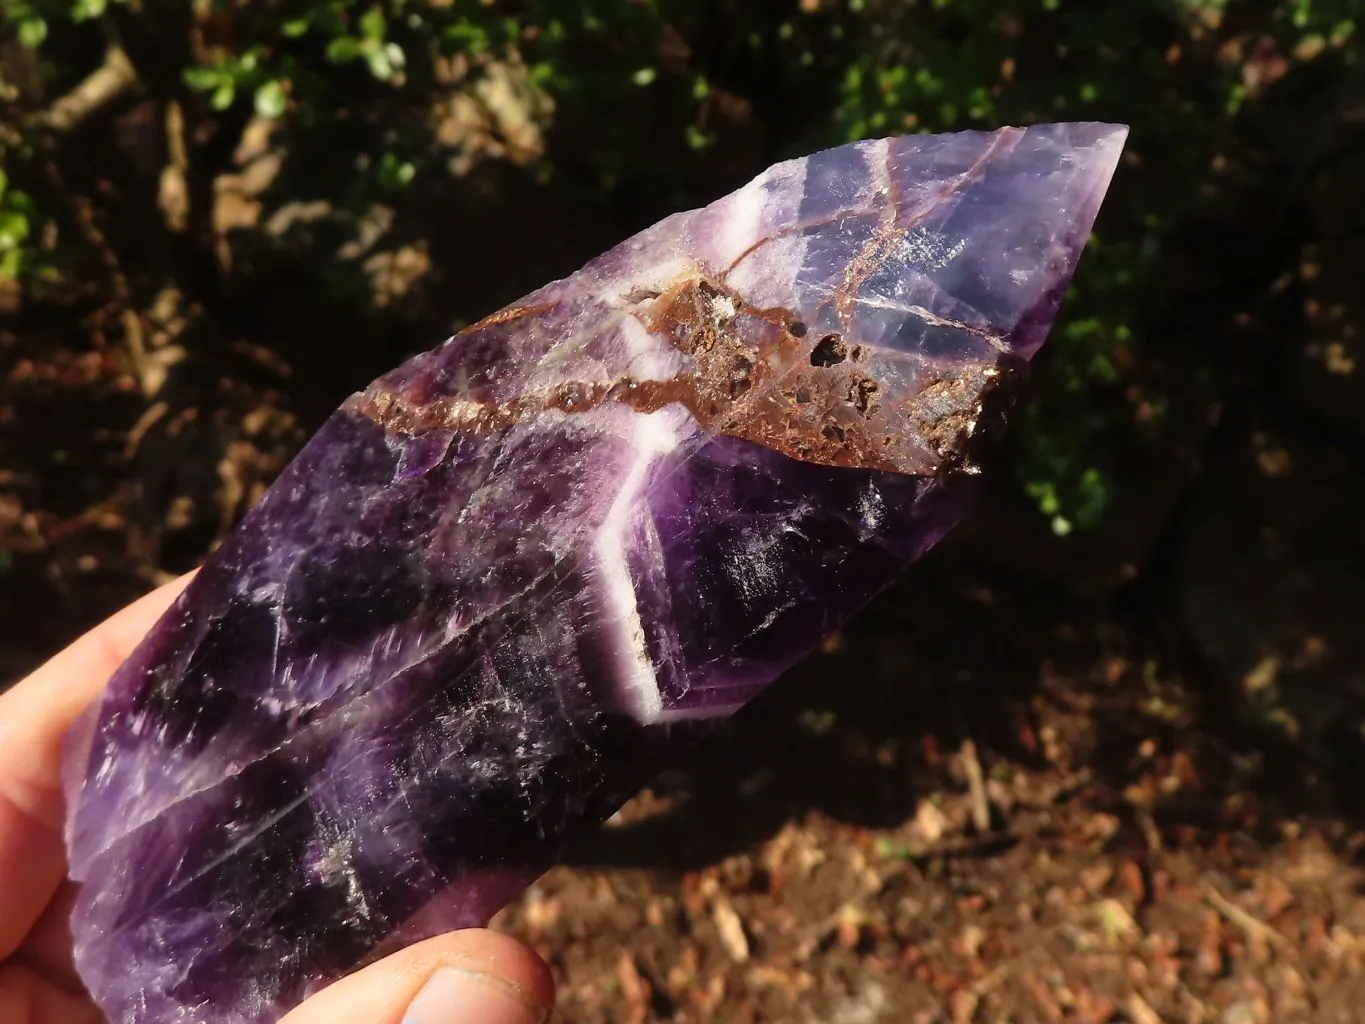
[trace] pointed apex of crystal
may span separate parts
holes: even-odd
[[[322,985],[382,952],[444,929],[481,923],[552,862],[564,843],[598,824],[655,771],[773,681],[942,536],[961,517],[980,445],[994,438],[1010,377],[1042,345],[1114,171],[1126,130],[1109,125],[1071,124],[862,142],[780,164],[710,207],[672,216],[371,383],[334,414],[214,555],[108,686],[69,744],[68,862],[81,887],[72,922],[77,968],[102,1010],[120,1024],[268,1024]]]
[[[1127,127],[1100,123],[1065,123],[941,135],[919,134],[852,144],[775,167],[740,192],[712,206],[706,219],[714,260],[737,286],[779,284],[767,297],[801,308],[811,324],[857,335],[867,346],[912,349],[938,321],[956,325],[1027,360],[1042,343],[1107,191],[1128,133]],[[801,269],[787,295],[762,260],[764,247],[800,257]],[[776,207],[766,199],[777,189],[800,195],[795,209]],[[746,223],[759,209],[767,214],[758,225]]]

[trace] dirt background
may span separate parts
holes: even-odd
[[[1365,393],[1359,364],[1365,319],[1365,92],[1354,78],[1287,77],[1262,105],[1251,134],[1264,165],[1186,225],[1165,284],[1183,297],[1141,358],[1172,403],[1178,428],[1122,456],[1125,493],[1099,531],[1058,538],[1006,481],[968,524],[687,763],[660,779],[498,919],[541,950],[560,977],[563,1022],[762,1022],[844,1024],[1365,1021],[1365,901],[1361,901],[1365,754]],[[736,113],[733,141],[677,195],[626,182],[605,203],[580,201],[573,174],[574,118],[543,136],[524,106],[502,102],[515,83],[474,109],[453,102],[440,123],[477,156],[397,206],[355,217],[318,204],[267,201],[297,156],[264,125],[242,130],[228,172],[184,186],[203,198],[199,246],[147,241],[146,224],[169,218],[161,114],[134,94],[55,154],[49,186],[102,261],[60,301],[8,301],[0,329],[0,679],[11,680],[133,596],[202,559],[337,401],[408,352],[579,263],[681,201],[707,199],[761,167],[769,153]],[[361,320],[308,265],[319,250],[370,291],[373,309]],[[567,171],[545,185],[521,152],[551,152]]]

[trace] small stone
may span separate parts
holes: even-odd
[[[742,922],[737,912],[727,898],[721,895],[713,903],[713,919],[722,945],[733,960],[738,963],[746,963],[750,954],[750,945]]]

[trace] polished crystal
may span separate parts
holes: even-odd
[[[301,452],[114,678],[71,742],[68,844],[72,875],[82,883],[73,923],[78,970],[108,1017],[123,1024],[263,1024],[365,959],[441,929],[481,923],[551,863],[565,841],[597,825],[668,759],[754,696],[943,535],[960,517],[1018,371],[1043,343],[1115,168],[1126,130],[1098,123],[865,141],[777,165],[712,206],[672,216],[389,373],[346,402]]]

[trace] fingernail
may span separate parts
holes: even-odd
[[[414,998],[401,1024],[545,1024],[549,1011],[540,1005],[532,995],[513,983],[499,976],[454,968],[444,968],[433,975]]]

